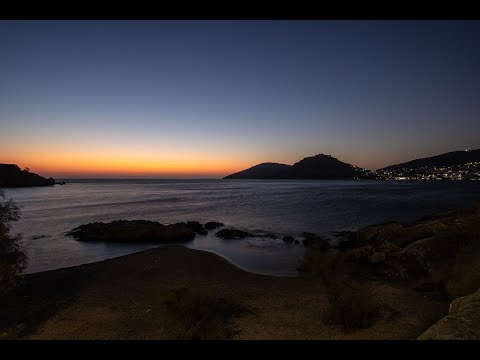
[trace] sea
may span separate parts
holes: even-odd
[[[303,244],[287,244],[280,238],[290,234],[300,241],[302,232],[314,232],[334,242],[338,241],[338,232],[353,231],[366,226],[390,221],[411,222],[431,213],[461,207],[467,207],[480,202],[480,182],[456,181],[388,181],[244,180],[84,180],[66,179],[67,184],[48,187],[10,188],[5,190],[7,198],[11,198],[21,207],[21,219],[12,227],[12,232],[22,234],[22,243],[29,257],[26,273],[38,272],[104,260],[163,245],[153,243],[127,244],[78,242],[65,234],[80,225],[92,222],[144,219],[166,224],[194,220],[201,222],[216,221],[249,232],[262,231],[275,233],[279,238],[248,238],[241,240],[227,240],[216,237],[215,230],[204,236],[199,235],[185,246],[215,253],[238,267],[251,272],[277,276],[297,276],[297,268],[305,250]]]

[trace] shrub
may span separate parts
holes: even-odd
[[[22,272],[26,265],[27,257],[20,245],[21,237],[18,235],[14,236],[10,235],[11,223],[18,220],[20,214],[18,206],[11,200],[5,201],[3,192],[0,188],[0,296],[6,294],[18,284],[18,274]]]
[[[244,311],[242,307],[232,301],[228,301],[222,298],[217,299],[195,293],[187,288],[179,288],[168,291],[164,296],[163,302],[167,310],[172,317],[172,322],[169,327],[169,335],[174,338],[179,339],[195,339],[200,340],[227,339],[231,334],[227,329],[225,325],[228,318],[238,315]]]
[[[367,287],[355,287],[346,283],[343,276],[344,262],[342,254],[325,254],[315,247],[307,246],[305,254],[300,266],[301,270],[322,281],[326,288],[329,304],[324,316],[324,321],[330,323],[342,325],[345,331],[348,332],[358,329],[366,328],[372,325],[375,315],[376,310],[372,295],[370,291]]]
[[[372,325],[375,314],[375,308],[370,291],[366,288],[355,288],[342,282],[330,289],[329,300],[329,306],[324,316],[326,321],[343,326],[344,331],[349,332],[354,330],[366,328]]]
[[[303,257],[300,263],[299,271],[300,270],[314,277],[319,277],[324,283],[329,282],[332,278],[336,278],[340,269],[342,260],[341,256],[337,256],[329,254],[326,254],[318,247],[313,243],[308,243]]]

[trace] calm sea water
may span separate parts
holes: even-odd
[[[7,189],[6,196],[13,198],[22,208],[22,218],[12,230],[23,234],[23,242],[30,258],[27,272],[36,272],[98,261],[158,246],[154,244],[122,244],[82,243],[65,236],[66,232],[82,224],[97,221],[105,222],[122,219],[143,219],[157,221],[165,224],[183,221],[196,220],[202,222],[217,221],[245,230],[265,230],[282,236],[286,234],[296,236],[305,231],[314,232],[335,240],[334,231],[354,230],[367,225],[393,220],[408,222],[430,213],[455,207],[468,206],[480,200],[480,182],[345,181],[235,180],[71,180],[67,185],[50,187]],[[186,246],[217,253],[238,266],[253,272],[274,275],[295,275],[298,262],[304,251],[303,245],[287,245],[280,239],[267,239],[223,240],[215,237],[212,232],[206,236],[199,236]]]

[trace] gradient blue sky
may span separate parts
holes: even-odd
[[[0,21],[0,162],[13,162],[49,176],[118,177],[217,177],[266,161],[293,163],[304,157],[327,152],[346,162],[371,169],[445,152],[480,147],[480,21],[465,21]]]

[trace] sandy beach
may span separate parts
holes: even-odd
[[[371,288],[381,315],[370,328],[349,333],[345,333],[339,326],[324,324],[322,317],[328,303],[325,289],[318,279],[299,277],[275,277],[252,274],[234,266],[215,254],[186,248],[182,246],[172,246],[140,252],[100,262],[45,272],[26,275],[24,285],[3,309],[1,319],[1,338],[46,339],[169,339],[165,325],[168,315],[162,302],[163,293],[171,289],[186,287],[197,293],[233,300],[248,307],[250,311],[238,317],[230,319],[226,325],[231,331],[233,339],[414,339],[447,312],[449,303],[425,298],[422,294],[401,283],[389,284],[366,280],[363,285]]]

